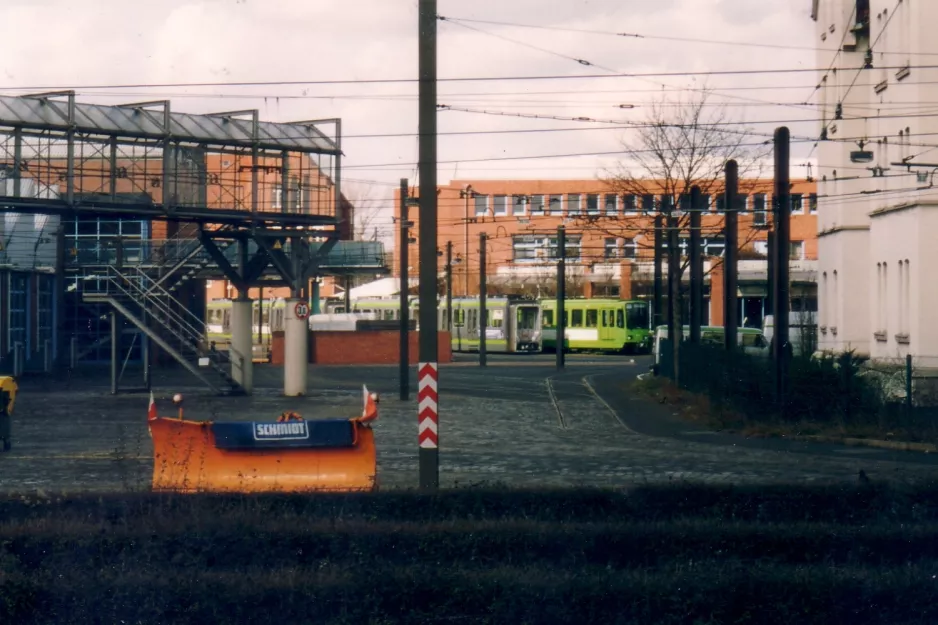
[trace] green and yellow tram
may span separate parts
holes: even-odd
[[[487,321],[485,330],[486,352],[531,353],[541,351],[541,313],[538,301],[518,298],[497,296],[486,298]],[[462,352],[476,352],[480,349],[481,305],[480,298],[455,298],[452,302],[452,317],[451,346],[453,351]],[[440,330],[445,330],[445,316],[439,325]],[[446,307],[445,300],[439,310],[445,315]]]
[[[570,351],[585,351],[639,353],[651,353],[652,339],[650,306],[648,302],[639,300],[597,299],[566,299],[564,303],[565,313],[565,332],[564,349]],[[541,299],[540,304],[542,312],[542,336],[544,351],[556,351],[557,345],[556,316],[557,299]]]

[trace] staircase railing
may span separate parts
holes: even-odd
[[[160,285],[177,271],[198,256],[204,253],[206,262],[212,259],[203,249],[201,241],[197,238],[178,235],[172,239],[167,239],[163,245],[169,248],[178,250],[176,254],[162,254],[162,262],[158,263],[156,268],[163,268],[175,261],[173,265],[160,277],[155,280],[154,285]],[[217,232],[226,232],[232,230],[232,226],[225,224],[219,228]]]
[[[114,286],[116,291],[139,306],[199,357],[209,356],[210,351],[205,345],[207,338],[205,322],[185,307],[180,305],[184,313],[177,312],[170,304],[179,302],[161,287],[157,287],[159,295],[153,295],[144,285],[153,280],[137,267],[138,276],[127,276],[113,267],[108,267],[107,284]],[[235,350],[229,350],[228,358],[241,365],[245,362],[242,354]]]

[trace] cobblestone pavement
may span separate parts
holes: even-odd
[[[636,434],[594,391],[589,382],[591,374],[634,376],[640,368],[626,359],[606,362],[574,361],[562,375],[539,363],[516,361],[483,369],[458,365],[441,367],[441,483],[444,487],[497,483],[519,486],[620,486],[676,480],[734,483],[855,481],[860,467],[874,479],[909,481],[938,478],[938,466],[889,460],[863,449],[817,455],[727,446]],[[152,449],[146,426],[147,392],[110,395],[106,378],[98,377],[40,388],[25,382],[15,404],[13,451],[0,454],[0,492],[43,490],[49,492],[148,488],[152,469]],[[157,376],[153,387],[162,414],[172,414],[171,394],[184,392],[186,417],[194,419],[256,420],[271,419],[284,410],[295,410],[308,419],[352,416],[361,410],[361,382],[382,393],[380,419],[375,426],[379,460],[379,483],[384,487],[414,488],[417,484],[417,431],[415,391],[408,402],[398,400],[396,368],[356,368],[312,369],[309,395],[299,399],[282,398],[280,370],[258,370],[258,387],[252,397],[225,398],[207,395],[179,373]]]

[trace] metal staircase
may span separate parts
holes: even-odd
[[[154,279],[153,287],[162,287],[169,292],[173,292],[192,279],[197,278],[202,271],[214,264],[213,258],[206,251],[198,238],[178,234],[174,238],[165,240],[159,247],[150,252],[149,261],[136,265],[145,270],[148,275]],[[218,239],[215,244],[223,254],[231,247],[232,241],[225,239]],[[217,232],[224,232],[232,230],[232,226],[224,225]]]
[[[244,394],[244,389],[232,377],[226,369],[233,359],[239,366],[243,361],[244,355],[230,349],[227,355],[212,351],[207,345],[205,324],[202,320],[175,300],[170,293],[149,276],[144,269],[137,267],[123,273],[114,267],[107,267],[106,274],[97,276],[99,286],[98,290],[82,292],[82,301],[89,303],[104,303],[109,305],[144,333],[174,359],[215,392],[226,395]]]
[[[197,276],[215,262],[204,249],[200,241],[187,232],[180,232],[170,239],[141,242],[143,246],[138,259],[131,260],[123,253],[112,258],[106,256],[102,258],[100,250],[97,257],[105,263],[85,262],[81,264],[82,274],[79,280],[83,303],[101,303],[99,281],[103,279],[109,280],[101,273],[115,271],[135,275],[139,284],[146,284],[146,294],[159,298],[164,307],[178,307],[187,311],[171,294]],[[75,360],[80,360],[96,349],[110,343],[111,337],[107,335],[77,351]],[[231,246],[231,241],[222,238],[215,243],[223,253]],[[122,256],[122,266],[119,270],[112,263]],[[218,230],[223,231],[230,230],[232,226],[224,225]]]

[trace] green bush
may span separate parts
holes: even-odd
[[[721,346],[685,344],[681,353],[681,386],[690,392],[706,393],[714,406],[739,411],[753,421],[782,420],[795,422],[808,421],[824,424],[864,425],[881,423],[887,408],[875,380],[860,376],[860,361],[850,352],[837,357],[793,357],[789,364],[788,396],[783,410],[776,401],[775,367],[773,361],[743,353],[727,353]]]

